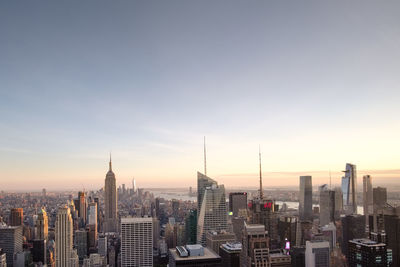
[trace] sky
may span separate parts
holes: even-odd
[[[339,183],[346,162],[358,165],[360,183],[362,173],[371,173],[376,180],[400,184],[400,21],[398,1],[132,1],[20,1],[0,1],[0,190],[77,189],[97,189],[103,186],[111,150],[117,184],[130,184],[134,176],[139,187],[181,187],[196,186],[196,171],[203,171],[203,136],[207,143],[207,174],[228,187],[258,186],[258,149],[261,145],[264,186],[298,185],[298,174],[313,174],[314,185],[328,182],[330,169],[333,183]]]

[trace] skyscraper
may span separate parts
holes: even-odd
[[[97,225],[97,203],[95,202],[90,202],[88,206],[88,220],[87,224],[92,225]]]
[[[365,220],[364,216],[355,214],[353,215],[347,215],[341,218],[342,226],[342,233],[341,248],[343,253],[347,258],[348,256],[348,241],[354,239],[359,238],[363,238],[365,235]]]
[[[239,213],[239,210],[246,210],[247,208],[247,193],[245,192],[231,192],[229,195],[229,211],[232,212],[232,216],[236,217]]]
[[[76,230],[74,234],[74,247],[77,251],[78,256],[80,261],[82,262],[85,257],[87,256],[88,252],[88,235],[87,231],[83,230]]]
[[[256,266],[269,266],[269,239],[264,225],[256,224],[245,224],[243,234],[242,242],[241,262],[241,266],[245,267]]]
[[[205,246],[206,244],[206,233],[211,230],[227,230],[227,214],[225,193],[225,189],[223,185],[218,185],[218,183],[212,179],[198,172],[198,185],[200,185],[198,188],[198,198],[201,204],[199,207],[200,211],[198,214],[197,233],[197,242]]]
[[[78,213],[79,219],[80,217],[83,222],[83,224],[86,224],[87,217],[87,213],[86,200],[85,192],[78,192],[78,196],[79,206]]]
[[[23,225],[23,209],[21,208],[12,208],[10,214],[10,226],[18,226]]]
[[[275,212],[275,205],[274,201],[270,199],[264,198],[262,182],[263,182],[262,176],[261,163],[261,153],[259,150],[259,196],[251,200],[248,204],[250,216],[249,217],[249,222],[252,224],[260,224],[265,226],[265,229],[268,233],[270,240],[276,240],[278,237],[277,220]]]
[[[357,183],[356,166],[352,164],[348,163],[346,165],[346,170],[342,172],[346,173],[344,174],[346,175],[342,177],[342,183],[343,203],[344,209],[346,214],[356,214],[357,212]]]
[[[204,194],[207,187],[211,187],[213,184],[217,184],[217,182],[203,174],[199,172],[197,172],[197,203],[198,207],[197,212],[200,213],[200,209],[202,204]]]
[[[301,221],[305,221],[312,220],[312,177],[310,176],[300,176],[300,185],[299,206],[299,216]]]
[[[38,217],[36,221],[36,239],[43,240],[47,240],[48,236],[48,217],[46,212],[43,207],[42,209],[40,209],[38,213]]]
[[[336,187],[334,188],[335,194],[335,218],[336,220],[339,219],[341,214],[342,214],[343,208],[343,196],[342,192],[341,187]]]
[[[22,227],[20,226],[4,226],[0,225],[0,248],[2,248],[4,253],[6,254],[6,259],[7,265],[8,267],[12,267],[13,263],[14,255],[18,253],[23,251],[23,242]]]
[[[71,210],[67,207],[59,208],[56,216],[55,233],[55,238],[56,248],[55,253],[56,263],[56,267],[71,267],[71,258],[73,251],[73,223],[70,211]]]
[[[324,185],[320,187],[320,226],[324,226],[334,221],[335,209],[335,191],[330,190],[327,186],[328,185]]]
[[[136,266],[139,267],[149,267],[153,266],[153,233],[152,218],[121,218],[121,266],[124,267]]]
[[[118,230],[117,204],[117,200],[116,181],[115,175],[112,170],[111,154],[110,156],[109,169],[106,175],[105,184],[105,194],[104,198],[105,204],[105,232],[117,232]]]
[[[186,244],[196,244],[197,242],[197,210],[195,209],[190,209],[187,214],[185,219],[186,235]]]
[[[363,176],[363,208],[365,219],[365,230],[366,232],[370,232],[371,230],[369,226],[369,214],[370,214],[372,210],[373,200],[372,179],[370,175],[367,175]]]

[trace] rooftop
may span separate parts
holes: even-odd
[[[242,249],[242,244],[239,242],[228,242],[226,243],[221,245],[225,250],[230,251],[241,251]]]
[[[147,222],[152,222],[152,218],[150,217],[129,217],[125,218],[121,218],[121,223],[130,223]]]
[[[171,255],[174,259],[176,262],[183,261],[193,260],[216,259],[220,258],[221,257],[211,250],[205,247],[204,248],[204,256],[196,256],[180,257],[176,249],[169,249]],[[189,246],[202,246],[200,245],[186,245]]]
[[[383,243],[379,243],[375,241],[365,238],[361,238],[359,239],[354,239],[349,241],[349,242],[354,243],[358,245],[366,246],[370,247],[379,246],[385,246],[387,245]]]

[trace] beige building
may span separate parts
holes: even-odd
[[[105,194],[104,198],[105,204],[105,215],[104,228],[105,232],[118,232],[118,220],[117,205],[117,201],[116,180],[115,175],[112,170],[111,156],[110,155],[109,170],[106,175],[105,182],[105,188],[104,192]]]
[[[73,224],[71,215],[69,207],[64,207],[58,209],[56,220],[55,229],[55,240],[56,248],[55,253],[56,263],[56,267],[69,267],[72,265],[73,245]]]

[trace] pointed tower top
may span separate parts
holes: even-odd
[[[260,193],[259,197],[260,195],[260,200],[264,199],[263,198],[263,193],[262,178],[261,160],[261,153],[260,144],[259,146],[259,171],[260,187]]]
[[[111,153],[110,151],[110,156],[109,167],[109,171],[112,171],[112,162],[111,157]]]

